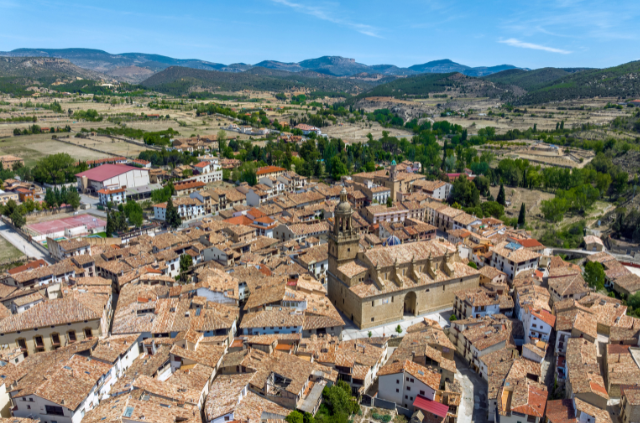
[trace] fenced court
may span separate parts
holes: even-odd
[[[87,214],[75,216],[65,218],[30,224],[25,227],[34,238],[43,240],[48,236],[54,238],[64,237],[66,232],[76,230],[74,229],[86,227],[86,232],[91,233],[96,230],[106,227],[106,221],[100,218]]]

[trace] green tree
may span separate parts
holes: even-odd
[[[347,175],[349,172],[347,167],[337,154],[331,158],[330,163],[331,171],[331,175],[334,180],[340,180],[343,175]]]
[[[142,226],[143,222],[143,213],[142,206],[134,200],[129,199],[124,207],[124,212],[130,223],[138,228]]]
[[[76,209],[80,206],[81,199],[79,194],[76,189],[72,189],[67,191],[66,196],[65,203]]]
[[[525,212],[526,214],[524,203],[521,203],[521,207],[519,213],[518,222],[518,226],[520,227],[524,227],[526,223]]]
[[[401,326],[401,325],[398,324],[395,330],[398,334],[401,334],[403,330]]]
[[[468,266],[473,267],[471,268],[477,269],[477,266],[475,262],[471,261],[469,261],[468,264]]]
[[[171,227],[175,229],[179,227],[182,223],[181,219],[179,215],[178,211],[173,204],[172,200],[170,197],[167,203],[165,217],[166,223]]]
[[[303,414],[296,410],[294,410],[284,419],[289,423],[304,423],[304,418]]]
[[[106,233],[107,237],[110,237],[116,230],[113,214],[110,210],[107,210],[107,216]]]
[[[372,337],[372,333],[370,330],[368,333],[368,337],[371,338]]]
[[[440,169],[444,171],[446,168],[447,150],[447,140],[445,139],[443,146],[443,157]]]
[[[351,395],[351,389],[348,383],[339,380],[336,384],[330,387],[325,387],[323,391],[323,397],[328,407],[331,414],[334,418],[332,421],[344,418],[349,416],[359,410],[359,406],[356,400]]]
[[[181,274],[187,272],[189,269],[193,264],[193,260],[190,254],[182,254],[180,258],[180,272]]]
[[[56,153],[58,154],[49,155],[37,162],[32,172],[35,181],[41,183],[59,184],[67,182],[74,182],[76,179],[75,175],[80,169],[75,166],[76,160],[66,153]]]
[[[604,288],[605,276],[604,268],[602,264],[598,262],[587,262],[585,265],[585,269],[583,274],[584,278],[588,285],[598,290]]]
[[[449,318],[449,321],[456,321],[457,319],[456,315],[455,314],[451,314]]]
[[[13,223],[17,228],[21,228],[26,224],[26,220],[24,216],[20,213],[18,209],[15,209],[11,215],[9,216]]]
[[[505,206],[506,204],[506,197],[504,187],[502,183],[500,186],[500,189],[496,200],[500,205]]]
[[[486,201],[481,204],[481,208],[485,217],[491,216],[497,219],[504,215],[504,207],[495,201]]]
[[[450,201],[455,202],[464,207],[473,207],[480,204],[479,197],[479,192],[474,183],[467,179],[466,175],[462,175],[453,182]]]
[[[386,204],[387,207],[389,208],[393,206],[393,200],[390,195],[387,199]]]
[[[640,291],[639,291],[634,294],[628,297],[627,300],[627,305],[637,312],[640,308]]]

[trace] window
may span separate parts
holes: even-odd
[[[371,322],[374,322],[374,319],[376,318],[372,317],[371,320]]]
[[[396,380],[396,383],[399,384],[399,380]]]
[[[45,405],[46,414],[53,415],[64,416],[64,412],[63,408],[59,406],[55,406]]]
[[[85,328],[87,329],[84,329],[85,338],[92,338],[93,334],[92,336],[92,330],[89,328]]]
[[[75,331],[70,331],[68,334],[69,342],[72,343],[77,341],[75,340],[77,340]]]
[[[405,395],[405,399],[408,399],[408,395]]]
[[[414,378],[412,378],[411,377],[410,382],[414,382]]]
[[[399,389],[396,389],[397,394],[399,391]]]
[[[409,386],[407,386],[407,391],[410,391],[411,389],[411,387]]]
[[[424,396],[425,395],[425,391],[421,390],[420,393],[420,395]]]

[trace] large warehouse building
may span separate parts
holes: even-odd
[[[78,187],[79,191],[84,193],[91,192],[96,192],[102,189],[114,189],[125,188],[130,189],[149,186],[150,182],[149,175],[149,170],[145,168],[141,168],[120,164],[105,164],[80,173],[76,174]]]

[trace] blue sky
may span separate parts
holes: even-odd
[[[471,66],[487,66],[507,63],[522,67],[607,67],[640,59],[640,1],[634,0],[510,0],[399,0],[395,1],[371,0],[328,1],[320,0],[268,0],[150,1],[144,0],[81,1],[0,0],[0,52],[22,47],[43,48],[83,47],[100,49],[113,53],[135,52],[154,53],[179,58],[195,58],[226,64],[242,62],[253,64],[266,59],[292,62],[327,55],[340,55],[367,64],[394,64],[402,67],[446,58]]]

